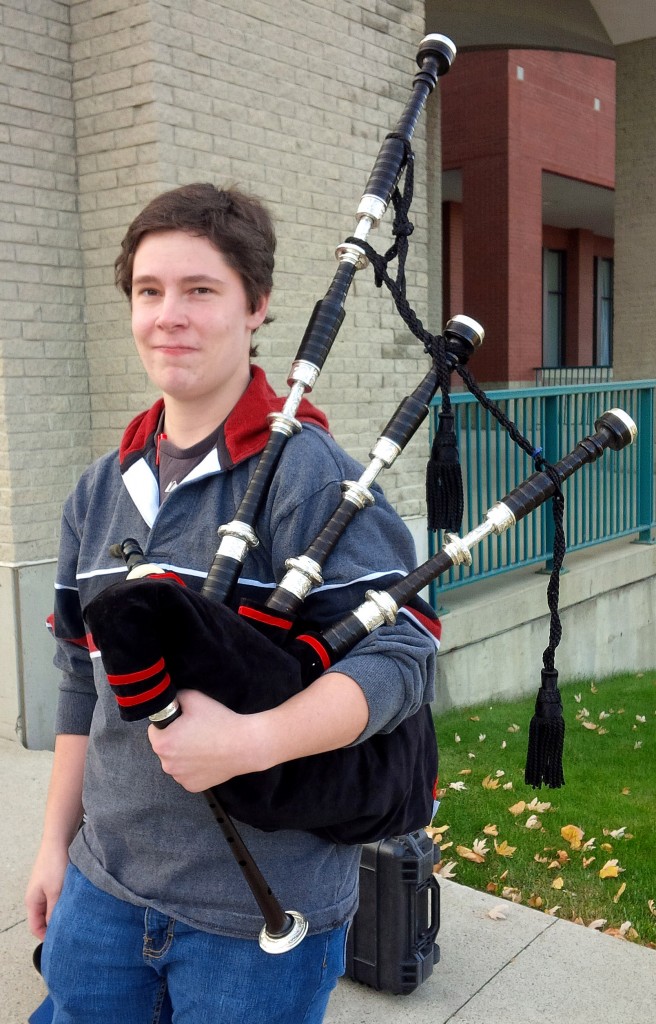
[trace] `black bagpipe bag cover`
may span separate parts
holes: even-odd
[[[281,648],[227,606],[215,604],[174,580],[155,576],[111,585],[93,599],[83,613],[108,675],[138,674],[163,658],[172,684],[162,706],[169,702],[179,689],[198,689],[239,714],[258,713],[279,705],[308,685],[298,658]],[[410,832],[427,825],[431,820],[437,767],[437,747],[430,709],[426,704],[388,733],[379,733],[355,745],[290,761],[265,771],[241,775],[214,788],[225,810],[234,818],[262,830],[297,829],[309,831],[339,843],[364,843]],[[154,709],[142,707],[120,712],[128,720],[146,717]]]

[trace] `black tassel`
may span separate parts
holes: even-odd
[[[525,772],[525,783],[539,789],[543,783],[551,788],[559,788],[564,785],[564,778],[562,761],[565,727],[561,697],[557,684],[558,671],[543,668],[541,687],[537,696],[534,716],[530,723],[529,738]]]
[[[459,460],[453,413],[450,409],[439,413],[439,425],[433,441],[431,456],[427,466],[426,477],[426,488],[428,519],[428,528],[432,530],[448,530],[456,533],[460,531],[464,509],[462,477]]]

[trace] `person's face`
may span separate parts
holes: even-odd
[[[249,353],[252,332],[265,320],[269,297],[263,298],[252,313],[239,275],[207,238],[175,230],[154,232],[143,237],[134,255],[131,302],[133,334],[138,352],[148,376],[164,395],[182,402],[228,400],[228,412],[249,384]]]

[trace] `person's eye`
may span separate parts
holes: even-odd
[[[205,286],[199,286],[194,289],[194,293],[202,295],[213,294],[213,290],[209,287]]]
[[[139,296],[150,297],[158,294],[157,289],[150,287],[144,287],[139,289],[137,293]]]

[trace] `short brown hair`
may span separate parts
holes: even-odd
[[[260,200],[233,187],[219,189],[209,183],[193,183],[163,193],[153,199],[131,223],[121,244],[121,251],[115,262],[115,282],[127,297],[131,299],[133,266],[136,249],[145,235],[157,231],[178,230],[205,237],[217,248],[232,268],[239,274],[245,289],[251,312],[255,311],[260,299],[271,293],[276,239],[271,217]]]

